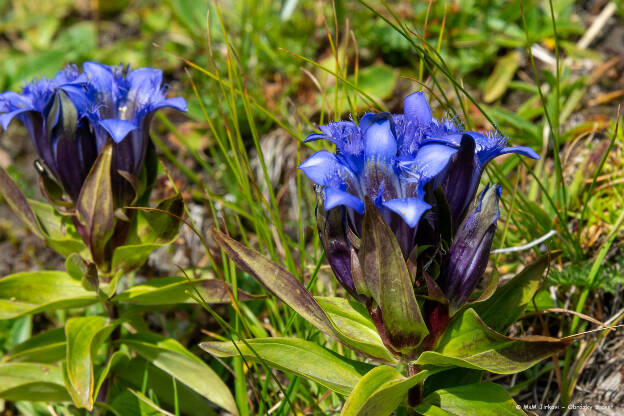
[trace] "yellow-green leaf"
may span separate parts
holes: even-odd
[[[233,342],[205,342],[200,345],[202,349],[218,357],[229,357],[242,355],[245,359],[257,362],[264,362],[269,366],[313,380],[324,386],[341,394],[349,394],[362,376],[371,367],[366,364],[347,359],[313,342],[295,338],[282,338],[272,337],[270,338],[249,339],[245,343],[238,341],[235,346]]]
[[[106,318],[99,316],[89,316],[70,319],[65,325],[66,345],[66,386],[76,406],[92,411],[96,394],[93,360],[97,350],[116,326],[113,324],[109,324]]]
[[[198,358],[176,341],[156,334],[142,332],[135,334],[129,335],[120,341],[128,346],[153,365],[166,372],[205,398],[233,414],[238,414],[235,401],[229,389],[211,367]]]
[[[7,276],[0,280],[0,319],[8,319],[30,314],[59,309],[83,307],[97,302],[97,296],[92,292],[86,291],[79,280],[72,279],[66,272],[56,271],[38,271],[36,272],[23,272]]]

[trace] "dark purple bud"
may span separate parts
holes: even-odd
[[[450,208],[454,233],[457,231],[465,216],[472,200],[474,199],[479,183],[481,175],[481,170],[475,150],[475,140],[470,136],[465,134],[462,137],[459,149],[451,158],[444,172],[441,174],[440,183],[445,194]]]
[[[358,298],[354,283],[351,267],[351,245],[348,240],[346,232],[346,227],[345,208],[340,206],[326,211],[320,203],[317,207],[317,223],[320,238],[329,263],[337,279],[345,289],[355,297]]]
[[[52,168],[64,189],[73,201],[77,199],[84,181],[97,156],[97,151],[86,119],[79,120],[76,108],[66,93],[62,89],[57,89],[50,103],[50,107],[47,113],[46,120],[47,134],[51,141],[53,157]]]
[[[499,216],[498,201],[501,194],[501,187],[493,186],[485,189],[476,200],[476,205],[470,216],[466,218],[460,226],[448,253],[443,260],[441,272],[438,282],[450,304],[451,313],[459,309],[468,299],[474,290],[487,266],[493,237],[496,227],[496,222]]]

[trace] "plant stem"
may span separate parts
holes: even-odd
[[[422,400],[423,386],[423,382],[419,383],[408,391],[408,403],[410,407],[414,407],[420,404]],[[420,367],[412,363],[408,363],[408,375],[409,377],[413,376],[417,374],[421,371]]]

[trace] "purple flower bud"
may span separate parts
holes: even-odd
[[[473,292],[486,268],[488,262],[492,241],[496,227],[496,223],[499,216],[498,202],[502,191],[498,186],[487,187],[476,200],[476,205],[471,213],[460,226],[448,253],[444,258],[438,283],[449,302],[452,311],[459,309],[468,299]]]

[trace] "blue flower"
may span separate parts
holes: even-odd
[[[454,235],[464,220],[471,203],[475,197],[482,173],[489,161],[503,154],[515,153],[537,159],[538,155],[529,147],[508,147],[506,138],[495,132],[482,133],[464,130],[455,120],[446,118],[439,120],[434,117],[423,93],[419,91],[404,98],[404,114],[366,113],[357,125],[354,121],[341,121],[320,127],[321,133],[312,133],[305,141],[328,140],[336,145],[335,152],[319,151],[298,166],[317,186],[326,216],[336,208],[343,213],[339,216],[331,216],[332,221],[323,221],[319,230],[330,264],[340,282],[353,294],[355,293],[351,271],[353,244],[348,235],[360,236],[365,196],[369,196],[395,234],[406,260],[416,246],[439,245],[441,230],[446,225]],[[448,203],[450,218],[445,218],[443,206]],[[441,201],[437,189],[441,190],[445,201]],[[337,231],[336,227],[342,227],[346,232]]]
[[[0,95],[0,122],[5,130],[16,116],[26,127],[41,159],[72,200],[76,201],[84,181],[99,152],[110,139],[114,142],[113,161],[111,169],[116,206],[123,206],[133,199],[134,191],[129,181],[117,172],[123,171],[125,176],[140,177],[149,144],[149,127],[155,111],[161,108],[171,107],[184,112],[187,108],[185,100],[181,97],[166,98],[167,88],[162,86],[162,71],[150,68],[141,68],[134,70],[121,66],[108,66],[93,62],[85,62],[81,74],[76,66],[69,66],[50,80],[44,78],[24,86],[21,93],[7,92]]]

